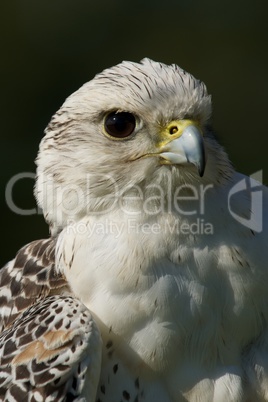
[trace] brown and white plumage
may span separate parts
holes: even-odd
[[[66,281],[55,273],[55,239],[51,239],[35,241],[24,247],[20,250],[14,260],[10,261],[1,271],[0,281],[1,301],[1,331],[13,324],[14,320],[29,307],[48,296],[52,292],[66,286]]]
[[[98,382],[100,353],[101,343],[99,333],[88,309],[76,298],[72,295],[64,278],[56,274],[55,267],[55,239],[34,241],[21,249],[14,260],[1,270],[0,282],[1,308],[0,363],[0,401],[66,401],[81,400],[82,395],[90,400],[95,397],[95,390]],[[87,378],[90,372],[91,377],[90,382]]]
[[[175,65],[169,66],[146,59],[139,63],[124,62],[104,71],[69,97],[52,119],[41,142],[37,162],[36,196],[51,230],[51,239],[32,243],[20,251],[15,259],[2,269],[0,276],[0,294],[2,331],[0,341],[1,349],[0,400],[11,400],[113,402],[127,401],[136,402],[243,402],[268,401],[268,371],[267,220],[266,210],[268,197],[266,187],[258,186],[264,197],[253,199],[260,204],[251,212],[251,189],[234,193],[235,186],[247,179],[234,170],[225,152],[215,139],[209,125],[211,101],[204,84]],[[263,200],[262,227],[242,224],[253,214],[253,223],[258,221]],[[196,230],[199,222],[210,225],[210,231]],[[243,220],[236,220],[230,210],[230,205]]]

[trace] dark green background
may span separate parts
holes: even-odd
[[[214,127],[237,169],[244,173],[250,174],[260,169],[264,169],[264,180],[268,182],[267,136],[268,94],[267,70],[268,66],[268,26],[267,1],[231,0],[176,0],[89,1],[83,0],[2,0],[0,5],[1,71],[1,165],[0,173],[1,199],[1,230],[3,237],[0,258],[2,264],[14,256],[17,249],[25,243],[48,235],[47,227],[41,216],[20,216],[10,211],[5,202],[5,188],[9,179],[19,172],[35,172],[34,160],[43,131],[51,116],[60,106],[66,97],[101,70],[125,59],[137,61],[146,56],[167,63],[175,62],[204,81],[213,97],[214,111]],[[14,188],[14,202],[23,209],[36,206],[32,194],[33,180],[20,181]]]

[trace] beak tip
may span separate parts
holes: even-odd
[[[198,167],[198,172],[200,177],[203,177],[205,170],[205,164],[203,163],[204,164],[200,164]]]
[[[205,171],[206,165],[206,158],[204,145],[203,141],[202,144],[200,141],[199,154],[193,158],[188,158],[189,162],[193,163],[197,169],[198,173],[200,177],[203,177]]]

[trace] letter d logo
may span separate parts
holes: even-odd
[[[262,223],[263,193],[261,189],[259,191],[255,188],[260,188],[262,181],[262,171],[259,171],[250,176],[249,181],[249,187],[247,184],[247,180],[243,179],[233,186],[229,193],[228,198],[228,208],[231,215],[239,222],[243,225],[257,232],[262,232]],[[246,190],[250,191],[251,205],[249,206],[250,216],[248,219],[239,215],[232,210],[230,203],[231,197],[240,192]]]

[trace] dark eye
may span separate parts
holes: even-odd
[[[126,112],[113,112],[106,116],[104,124],[104,127],[107,133],[111,136],[117,138],[125,138],[131,135],[133,132],[135,128],[136,124],[135,116],[133,114]]]

